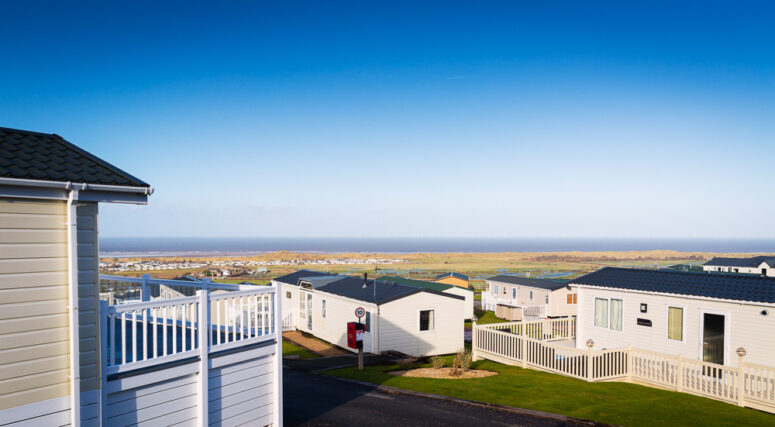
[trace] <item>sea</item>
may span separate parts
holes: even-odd
[[[100,255],[104,257],[155,256],[228,256],[251,255],[283,250],[298,252],[337,253],[345,252],[374,253],[402,253],[425,252],[433,253],[466,252],[476,253],[491,252],[625,251],[662,250],[690,251],[694,252],[775,253],[775,238],[749,239],[713,238],[366,238],[281,238],[235,237],[222,238],[212,237],[172,237],[166,238],[152,237],[100,237]]]

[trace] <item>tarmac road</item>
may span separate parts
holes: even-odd
[[[578,425],[572,422],[526,414],[518,414],[508,411],[431,398],[385,392],[371,386],[349,383],[321,375],[290,369],[284,369],[284,424],[288,426],[441,426],[565,426]]]

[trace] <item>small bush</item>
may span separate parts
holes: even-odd
[[[432,357],[431,356],[431,361],[433,368],[437,370],[442,368],[444,365],[444,361],[442,357],[437,355]]]
[[[397,363],[401,370],[409,370],[413,367],[413,363],[411,359],[402,359],[397,362]]]
[[[467,349],[463,349],[459,354],[461,355],[461,361],[460,366],[463,372],[465,372],[469,370],[471,366],[472,359],[472,355],[471,350]]]

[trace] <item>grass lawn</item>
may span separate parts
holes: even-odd
[[[291,342],[283,339],[283,356],[297,355],[302,359],[308,359],[321,357],[316,354],[308,350],[298,346]]]
[[[495,376],[477,379],[457,380],[410,378],[389,375],[387,371],[396,370],[399,366],[379,366],[367,367],[361,373],[355,368],[345,368],[323,372],[325,374],[417,391],[560,414],[606,423],[628,426],[682,425],[687,426],[729,425],[752,426],[775,425],[775,416],[762,412],[692,395],[667,391],[633,384],[613,382],[603,383],[592,383],[543,372],[504,365],[489,361],[480,361],[473,364],[474,368],[500,372]]]
[[[477,324],[485,324],[500,323],[509,322],[508,320],[496,317],[494,313],[495,312],[479,310],[475,310],[475,315],[478,317]],[[472,327],[472,321],[465,321],[465,327]]]

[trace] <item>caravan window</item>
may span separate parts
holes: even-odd
[[[622,300],[616,299],[611,299],[610,304],[610,329],[618,331],[622,331],[623,302]]]
[[[608,320],[609,316],[608,311],[608,300],[601,298],[595,298],[595,313],[594,322],[595,326],[607,328],[608,326]]]
[[[434,310],[421,310],[420,313],[420,321],[419,330],[423,331],[434,330]]]
[[[683,341],[683,308],[675,307],[669,307],[668,312],[668,338],[673,340]]]
[[[512,298],[516,299],[516,292],[517,294],[516,288],[512,288]]]
[[[321,314],[322,318],[326,318],[326,301],[324,298],[322,301],[322,307]]]

